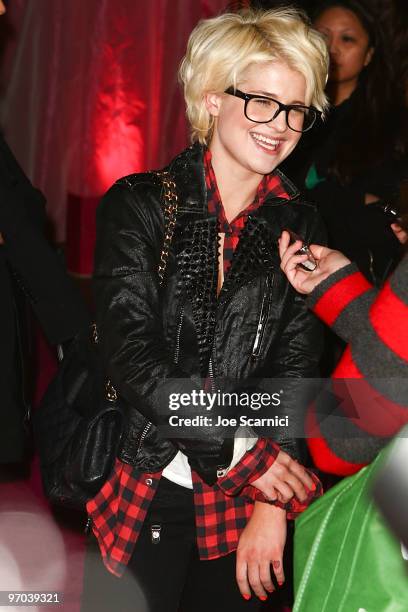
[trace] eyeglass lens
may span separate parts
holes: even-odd
[[[275,101],[262,98],[253,98],[247,101],[246,114],[249,119],[255,122],[268,122],[272,120],[279,109],[279,105]],[[297,109],[293,108],[286,112],[288,127],[295,131],[301,132],[310,129],[314,123],[316,116],[314,110],[301,107]]]

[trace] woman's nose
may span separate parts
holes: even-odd
[[[334,58],[338,57],[339,53],[339,47],[338,42],[336,38],[332,37],[329,42],[329,46],[328,44],[330,58]]]
[[[286,114],[284,110],[281,110],[275,119],[272,120],[268,125],[274,129],[276,131],[283,132],[287,129]]]

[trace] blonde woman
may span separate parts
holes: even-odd
[[[107,193],[99,210],[95,276],[97,320],[109,378],[129,406],[130,419],[112,476],[87,507],[93,530],[86,563],[83,609],[148,611],[257,610],[284,581],[283,557],[288,519],[295,517],[321,489],[317,478],[303,467],[302,443],[295,438],[291,414],[287,414],[289,426],[266,437],[240,436],[230,439],[206,423],[194,428],[190,438],[160,438],[157,428],[163,423],[170,396],[176,389],[193,397],[201,380],[230,379],[240,385],[257,378],[257,391],[270,389],[272,378],[313,376],[319,358],[320,338],[318,324],[280,272],[276,240],[285,226],[316,243],[325,240],[315,208],[302,202],[294,185],[277,169],[326,106],[324,91],[327,73],[326,45],[297,11],[288,8],[262,12],[252,11],[224,15],[200,22],[191,35],[180,70],[193,144],[166,167],[178,196],[177,220],[162,286],[158,272],[164,239],[161,184],[154,172],[121,178]],[[92,554],[98,547],[110,575]]]

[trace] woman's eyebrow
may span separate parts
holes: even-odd
[[[279,98],[276,94],[268,92],[260,91],[255,91],[254,89],[253,93],[256,94],[258,94],[263,96],[273,98],[279,100]],[[298,100],[294,100],[287,104],[290,104],[288,105],[294,104],[305,105],[305,102],[303,101]]]
[[[347,26],[341,27],[340,25],[337,31],[343,32],[341,33],[348,32],[355,33],[356,29],[352,26]],[[333,31],[331,27],[321,25],[317,25],[316,28],[319,32],[325,32],[330,33]]]

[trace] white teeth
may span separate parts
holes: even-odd
[[[280,140],[274,140],[272,139],[257,133],[251,133],[251,136],[257,141],[261,142],[263,146],[266,146],[266,148],[275,149],[280,144]]]

